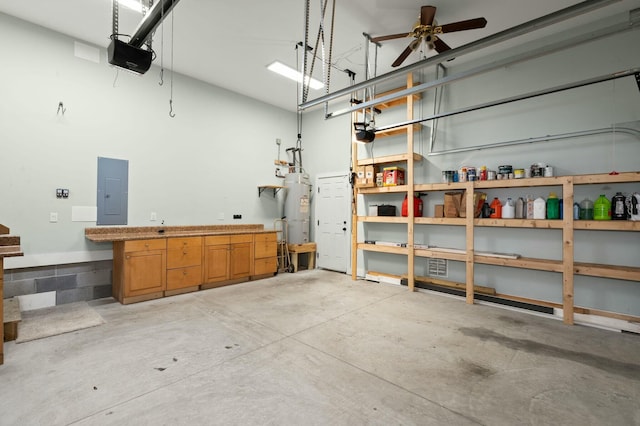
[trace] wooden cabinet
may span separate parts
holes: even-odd
[[[113,243],[114,257],[113,292],[113,297],[125,304],[162,297],[166,288],[166,239],[152,239],[146,240],[117,241]]]
[[[255,234],[254,237],[254,271],[253,275],[258,276],[273,274],[275,274],[277,270],[277,236],[275,232],[271,233]]]
[[[204,283],[202,288],[210,288],[239,282],[248,280],[252,274],[253,260],[253,234],[237,234],[239,235],[217,236],[206,236],[204,244],[205,256],[205,261]]]
[[[167,276],[166,287],[167,295],[176,294],[177,292],[196,291],[202,282],[202,277],[203,237],[185,237],[169,238],[167,241]]]

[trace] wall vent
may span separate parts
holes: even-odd
[[[445,259],[428,258],[428,276],[444,277],[448,277],[448,261]]]

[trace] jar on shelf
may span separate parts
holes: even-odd
[[[594,203],[594,220],[611,220],[611,203],[604,194],[601,194],[598,199]]]
[[[587,197],[580,202],[579,219],[582,220],[594,220],[594,202]]]
[[[560,219],[559,200],[555,192],[551,192],[547,200],[546,205],[546,212],[547,219]]]

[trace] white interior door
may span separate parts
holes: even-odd
[[[318,176],[316,183],[316,206],[315,213],[316,219],[317,267],[347,273],[350,268],[351,202],[351,188],[349,182],[349,175],[345,173],[344,175]]]

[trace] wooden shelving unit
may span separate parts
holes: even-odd
[[[596,185],[640,182],[640,172],[627,172],[615,174],[597,174],[456,183],[428,183],[414,184],[413,173],[414,163],[422,161],[423,156],[413,153],[413,133],[420,129],[420,125],[400,127],[389,133],[377,134],[378,137],[404,133],[407,137],[407,148],[406,153],[381,157],[355,160],[354,166],[377,164],[406,163],[406,185],[355,189],[355,196],[405,193],[410,201],[408,217],[358,216],[355,202],[353,212],[352,261],[353,279],[357,279],[357,250],[406,256],[408,272],[405,276],[410,290],[414,290],[415,278],[414,264],[415,258],[438,258],[466,263],[466,279],[465,286],[467,303],[474,304],[474,266],[478,264],[543,271],[560,274],[562,278],[562,304],[532,300],[513,295],[498,295],[506,299],[562,308],[564,322],[572,325],[574,321],[574,312],[592,314],[640,322],[640,318],[618,313],[574,307],[574,276],[580,275],[640,282],[640,267],[579,262],[574,261],[574,232],[579,231],[605,231],[640,232],[640,222],[618,221],[573,220],[574,187],[578,185]],[[469,213],[466,218],[413,217],[413,195],[418,192],[451,191],[465,190],[466,212],[474,212],[474,192],[490,189],[527,187],[554,187],[564,200],[563,220],[501,219],[491,219],[475,218]],[[511,228],[556,230],[562,240],[562,259],[546,259],[517,256],[512,258],[477,252],[474,247],[474,231],[480,227]],[[434,248],[416,248],[413,239],[414,225],[456,226],[465,227],[466,243],[463,250],[445,250]],[[358,240],[357,223],[381,223],[407,225],[400,232],[406,236],[406,247],[366,244]],[[414,95],[377,106],[387,108],[405,105],[407,109],[407,118],[412,120]],[[411,87],[412,81],[409,75],[406,86]],[[357,147],[354,143],[353,151],[357,159]]]

